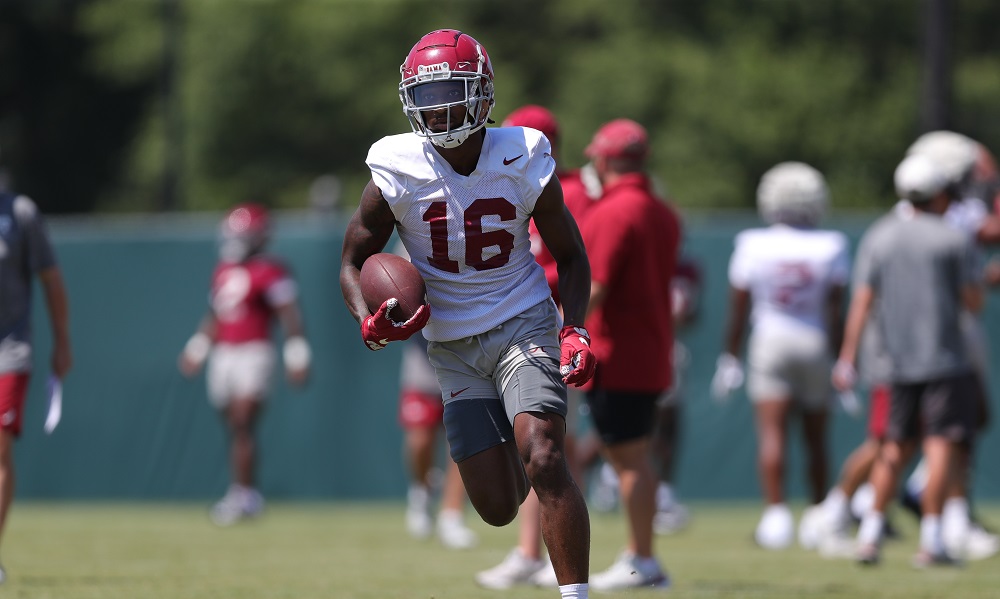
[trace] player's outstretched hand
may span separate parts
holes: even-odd
[[[389,297],[374,314],[369,316],[362,321],[361,328],[362,336],[370,350],[376,351],[385,347],[389,342],[406,340],[425,326],[430,318],[430,306],[426,304],[420,306],[411,318],[401,323],[397,323],[390,318],[389,314],[398,304],[398,299]]]
[[[596,369],[596,359],[591,350],[589,333],[584,327],[566,326],[561,329],[559,336],[560,344],[560,373],[565,383],[580,386],[584,384],[592,378]]]
[[[743,366],[739,359],[735,356],[729,353],[723,353],[718,357],[716,371],[711,382],[711,394],[714,399],[719,402],[723,402],[727,400],[733,391],[742,386],[745,378]]]

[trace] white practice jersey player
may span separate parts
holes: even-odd
[[[432,318],[422,332],[429,341],[449,341],[479,334],[496,327],[551,296],[544,273],[531,253],[528,226],[537,198],[554,175],[555,165],[548,140],[540,133],[527,127],[487,128],[482,152],[476,170],[466,177],[455,172],[427,140],[410,133],[385,137],[371,147],[367,160],[374,180],[395,216],[397,231],[412,261],[425,280]]]
[[[799,229],[779,224],[764,228],[747,230],[738,234],[729,268],[729,279],[732,286],[750,292],[753,304],[751,321],[755,331],[793,332],[804,328],[826,330],[825,307],[829,289],[834,286],[846,286],[850,273],[849,245],[846,237],[838,231]]]

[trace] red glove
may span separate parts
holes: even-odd
[[[390,298],[380,306],[374,315],[370,315],[362,321],[361,328],[362,336],[368,347],[374,351],[382,349],[391,341],[401,341],[407,339],[426,325],[430,316],[430,306],[425,304],[420,307],[409,320],[401,323],[394,322],[389,316],[389,312],[398,305],[398,299]]]
[[[560,372],[565,383],[580,386],[592,378],[596,369],[596,359],[591,350],[589,334],[585,328],[573,326],[564,326],[560,332],[559,337],[561,347],[560,358]]]

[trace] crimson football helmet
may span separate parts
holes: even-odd
[[[252,255],[262,250],[269,241],[271,226],[270,218],[267,210],[262,205],[254,203],[243,203],[233,208],[223,219],[220,229],[220,258],[228,262],[242,262]]]
[[[486,125],[494,103],[493,68],[485,48],[471,36],[456,30],[444,29],[425,34],[411,49],[401,67],[401,81],[399,87],[399,96],[414,133],[429,140],[439,147],[452,148],[459,146],[473,133]]]

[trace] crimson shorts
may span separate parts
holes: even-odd
[[[24,372],[11,372],[0,375],[0,428],[16,437],[21,434],[23,410],[30,377],[30,373]]]
[[[440,394],[431,394],[414,390],[404,390],[401,395],[399,410],[399,420],[401,427],[405,430],[425,428],[434,428],[443,423],[444,405]]]
[[[868,427],[868,433],[869,437],[882,441],[885,437],[889,416],[889,410],[891,402],[891,387],[887,384],[879,384],[872,387],[870,394],[870,403]]]

